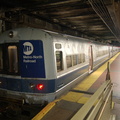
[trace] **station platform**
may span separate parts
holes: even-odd
[[[70,120],[76,113],[91,97],[98,89],[108,78],[106,78],[108,71],[107,67],[109,62],[110,70],[110,78],[113,83],[113,95],[115,102],[117,101],[117,104],[120,104],[119,98],[120,96],[120,86],[119,82],[120,74],[120,53],[117,54],[95,71],[93,72],[82,81],[75,87],[66,94],[62,96],[58,99],[50,103],[41,111],[31,120]],[[112,112],[115,114],[117,113],[115,112],[120,110],[120,109],[116,107],[115,106]],[[116,120],[119,120],[120,117],[118,113],[117,116]],[[115,89],[115,93],[114,91]]]

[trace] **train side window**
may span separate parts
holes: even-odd
[[[56,50],[57,49],[61,49],[62,47],[62,45],[58,43],[56,44],[55,45]]]
[[[72,67],[72,56],[66,56],[66,58],[67,68]]]
[[[84,62],[85,62],[85,54],[83,52],[81,55],[81,61]]]
[[[15,46],[8,46],[8,56],[9,66],[9,70],[7,70],[11,73],[17,73],[18,71],[18,60],[17,47]]]
[[[76,65],[77,65],[77,55],[73,55],[73,66]]]
[[[78,57],[78,64],[82,63],[81,58],[81,54],[79,54]]]
[[[85,55],[86,54],[82,53],[78,55],[78,64],[85,62]]]
[[[0,72],[4,71],[3,70],[3,50],[1,45],[0,47]]]
[[[64,70],[63,69],[63,56],[62,51],[56,51],[56,60],[57,68],[57,72]]]

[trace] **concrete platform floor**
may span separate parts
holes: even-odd
[[[115,104],[113,111],[112,109],[113,114],[116,114],[116,120],[120,120],[120,53],[119,55],[111,65],[110,68],[110,74],[113,85],[113,100]]]
[[[89,99],[89,96],[84,96],[84,94],[80,93],[79,94],[75,92],[71,91],[67,94],[62,96],[60,100],[63,100],[58,102],[53,104],[56,104],[51,106],[46,107],[46,111],[49,107],[50,109],[50,111],[45,113],[45,110],[42,110],[44,111],[37,114],[34,119],[38,118],[39,120],[40,118],[43,120],[47,120],[51,118],[53,120],[56,116],[57,119],[63,120],[63,118],[68,119],[73,115],[76,110],[77,109]],[[117,119],[115,120],[120,120],[120,54],[119,55],[113,58],[108,62],[112,63],[110,65],[110,77],[112,81],[113,85],[113,100],[115,104],[114,109],[112,111],[113,114],[115,114]],[[101,85],[106,79],[107,70],[106,69],[104,66],[108,65],[106,63],[98,70],[100,71],[94,72],[89,76],[82,82],[76,86],[73,90],[79,90],[77,89],[84,91],[88,91],[90,93],[94,93]],[[98,74],[99,74],[101,75],[99,77]],[[84,101],[84,103],[80,102],[83,101]],[[58,114],[59,112],[59,117],[58,116],[57,112]],[[101,72],[102,70],[104,72]],[[67,114],[66,112],[67,109]],[[62,114],[62,117],[60,117],[61,116]],[[66,117],[64,116],[67,115]],[[101,74],[99,73],[103,73]],[[67,100],[67,104],[66,102]]]

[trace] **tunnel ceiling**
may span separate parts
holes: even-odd
[[[98,40],[104,42],[116,43],[120,43],[120,34],[119,36],[120,30],[120,22],[119,24],[120,18],[120,4],[119,0],[1,0],[0,3],[0,19],[4,21],[14,22],[18,23],[18,19],[22,18],[22,16],[27,15],[33,18],[46,21],[51,24],[56,25],[57,25],[62,29],[58,30],[61,32],[65,30],[67,31],[68,30],[67,34],[71,34],[72,33],[68,31],[73,31],[73,33],[75,32],[77,36],[86,36],[89,38],[93,38],[97,41]]]

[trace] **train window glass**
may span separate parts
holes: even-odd
[[[66,56],[66,58],[67,68],[72,67],[72,56]]]
[[[62,48],[61,44],[57,44],[59,43],[55,44],[55,48],[57,49],[61,49]]]
[[[9,70],[7,70],[11,73],[17,73],[18,71],[18,61],[17,48],[16,46],[8,46],[8,54],[9,66]]]
[[[78,64],[82,63],[81,58],[81,54],[79,54],[78,57]]]
[[[78,64],[85,62],[85,55],[86,54],[82,53],[78,55]]]
[[[81,61],[84,62],[85,62],[85,54],[83,52],[81,55]]]
[[[63,58],[62,51],[56,51],[56,60],[57,68],[57,72],[61,71],[62,69],[63,71],[63,60],[62,62]]]
[[[73,55],[73,66],[76,65],[77,65],[77,55]]]
[[[3,69],[3,50],[1,45],[0,48],[0,73]]]

